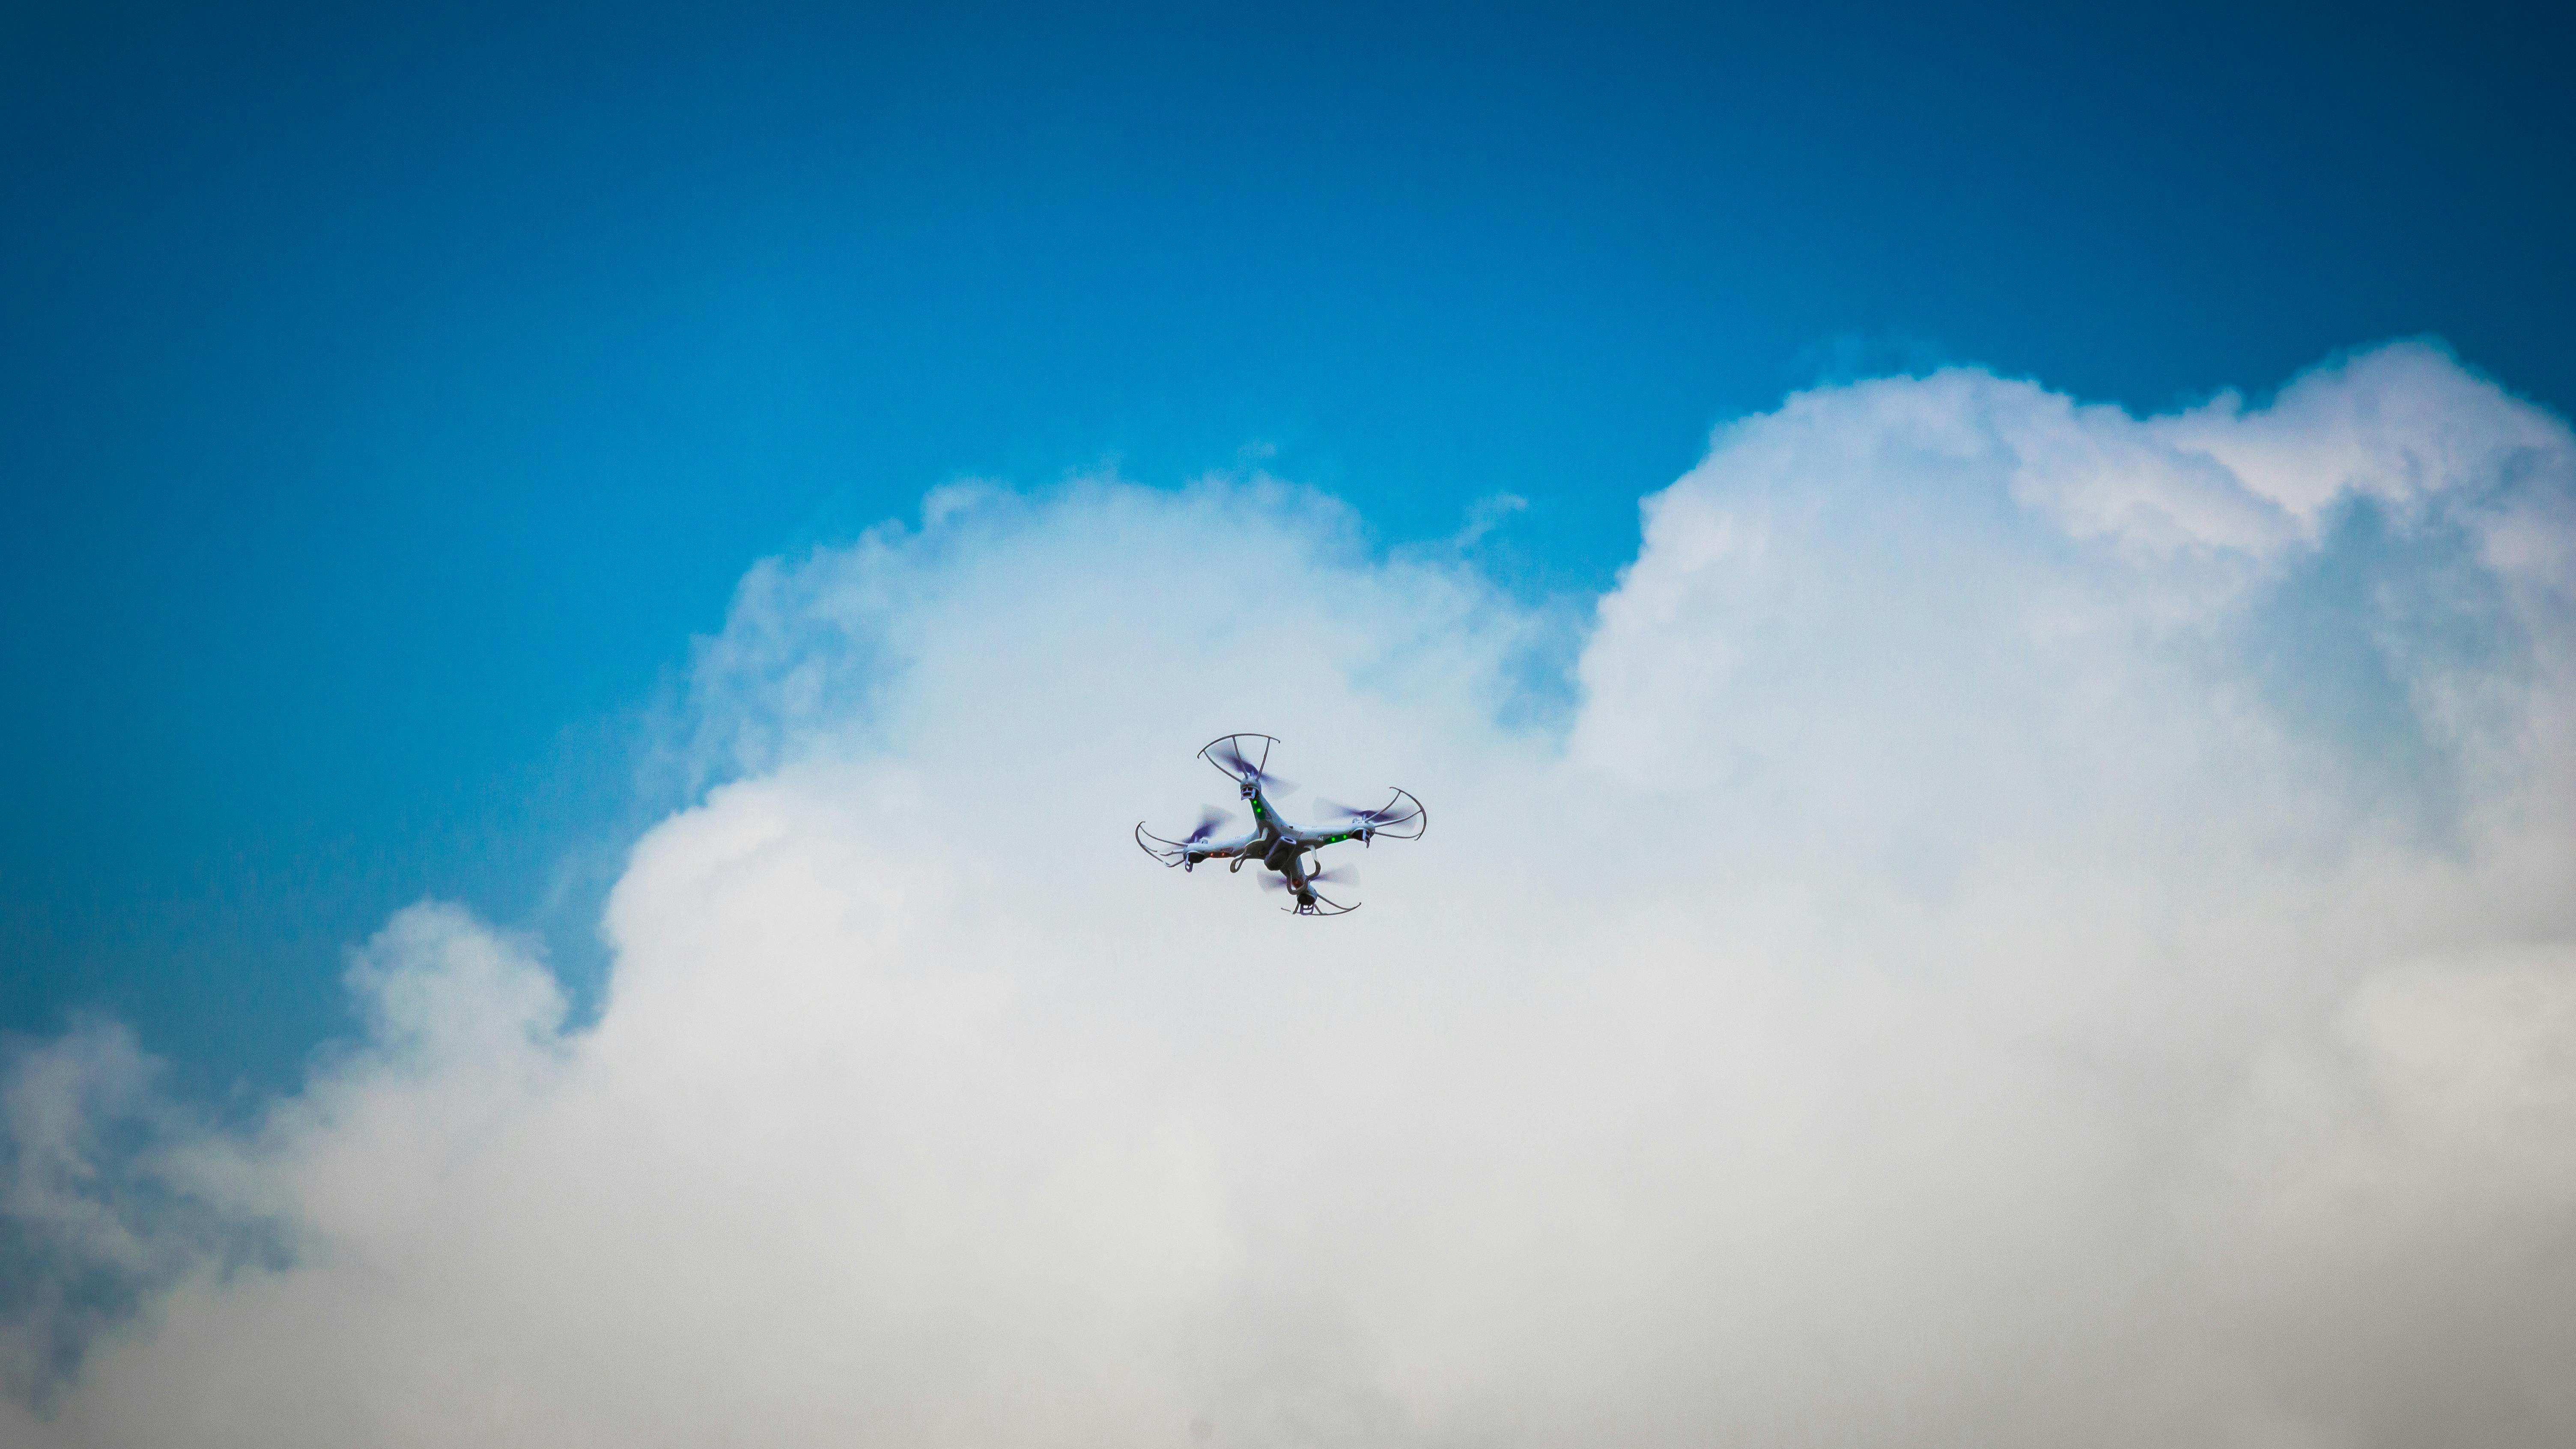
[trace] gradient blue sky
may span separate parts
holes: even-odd
[[[2576,102],[2560,76],[2569,36],[2534,7],[1609,10],[943,7],[935,16],[807,8],[168,7],[112,4],[0,12],[0,330],[2,751],[18,766],[0,862],[0,1030],[50,1034],[82,1010],[123,1018],[199,1088],[290,1082],[306,1049],[343,1026],[342,952],[405,902],[435,894],[538,933],[576,978],[617,846],[666,801],[634,783],[644,714],[753,558],[847,537],[960,474],[1037,484],[1105,462],[1156,486],[1247,459],[1346,496],[1390,543],[1451,533],[1478,497],[1522,494],[1500,565],[1529,589],[1595,588],[1636,549],[1635,502],[1698,458],[1711,425],[1820,378],[1962,358],[2138,408],[2279,381],[2341,347],[2419,333],[2562,414],[2575,402]]]

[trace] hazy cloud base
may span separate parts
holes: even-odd
[[[244,1131],[190,1122],[112,1026],[19,1051],[6,1091],[7,1361],[27,1410],[0,1407],[0,1440],[61,1446],[538,1445],[2564,1444],[2576,1438],[2576,624],[2576,438],[2427,347],[2401,344],[2317,370],[2258,408],[2233,398],[2143,421],[1970,369],[1822,389],[1720,430],[1704,464],[1647,503],[1643,551],[1583,628],[1572,711],[1532,709],[1521,685],[1570,625],[1514,602],[1455,557],[1377,555],[1333,501],[1268,480],[933,494],[921,524],[755,572],[695,671],[687,750],[726,784],[643,839],[607,911],[618,963],[601,1019],[569,1033],[554,982],[522,946],[441,905],[404,912],[355,958],[373,1030]],[[1177,824],[1225,789],[1188,751],[1235,728],[1281,735],[1284,772],[1346,799],[1401,781],[1432,804],[1430,839],[1363,855],[1367,909],[1340,923],[1291,922],[1241,876],[1158,872],[1123,840],[1138,814]]]

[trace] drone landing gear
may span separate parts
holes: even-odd
[[[1343,904],[1323,895],[1316,888],[1319,884],[1340,883],[1355,883],[1356,877],[1348,867],[1313,871],[1294,886],[1284,874],[1274,872],[1260,876],[1260,884],[1265,890],[1289,892],[1292,900],[1282,908],[1288,914],[1321,918],[1346,914],[1359,908],[1358,904]]]

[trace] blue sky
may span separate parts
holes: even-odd
[[[1637,550],[1636,501],[1694,464],[1713,426],[1815,381],[1962,359],[2146,412],[2236,386],[2260,393],[2346,346],[2429,333],[2508,388],[2563,412],[2576,402],[2576,285],[2567,266],[2576,103],[2551,70],[2567,37],[2527,8],[2141,9],[1442,10],[649,9],[104,6],[0,16],[2,329],[0,591],[14,828],[0,849],[0,1029],[46,1036],[83,1011],[126,1020],[198,1090],[291,1083],[312,1044],[347,1027],[342,955],[402,905],[435,895],[537,933],[576,981],[600,968],[592,924],[623,845],[673,800],[635,779],[650,713],[755,558],[845,540],[965,474],[1035,485],[1105,464],[1158,488],[1249,460],[1347,499],[1382,543],[1448,535],[1482,496],[1525,496],[1488,562],[1525,592],[1599,590]]]

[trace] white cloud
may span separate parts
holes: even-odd
[[[1707,462],[1648,503],[1646,542],[1583,646],[1580,706],[1562,734],[1509,726],[1517,660],[1553,627],[1460,566],[1372,556],[1339,505],[1277,483],[942,490],[914,528],[756,570],[697,669],[689,750],[728,783],[642,840],[607,912],[618,963],[601,1019],[573,1035],[541,964],[449,907],[398,916],[351,971],[376,1031],[246,1137],[165,1123],[156,1136],[201,1218],[282,1224],[293,1263],[223,1255],[87,1194],[153,1255],[149,1311],[96,1345],[45,1430],[73,1445],[617,1444],[2554,1443],[2567,1439],[2576,1076],[2568,431],[2419,346],[2357,355],[2250,411],[2233,399],[2146,421],[1970,371],[1822,389],[1720,431]],[[1330,794],[1406,783],[1433,807],[1429,839],[1363,855],[1369,909],[1328,926],[1288,921],[1238,876],[1157,872],[1122,839],[1137,814],[1175,822],[1224,788],[1188,751],[1239,727],[1283,736],[1282,769]],[[26,1057],[12,1100],[76,1141],[60,1046]]]

